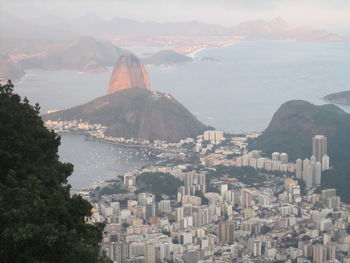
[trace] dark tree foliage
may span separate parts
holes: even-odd
[[[122,186],[118,183],[114,183],[114,184],[109,185],[102,188],[96,188],[94,194],[94,199],[98,200],[102,197],[100,196],[107,195],[118,194],[127,193],[128,191],[127,189],[120,187]]]
[[[217,166],[215,170],[216,171],[210,171],[207,175],[208,179],[221,177],[222,176],[227,175],[231,178],[236,178],[240,181],[246,184],[252,184],[261,183],[265,181],[265,176],[260,175],[260,171],[251,167],[235,167]]]
[[[20,96],[14,93],[11,81],[0,87],[0,262],[107,262],[106,256],[100,253],[99,243],[102,237],[103,224],[94,225],[85,223],[85,218],[90,215],[91,205],[79,196],[70,197],[69,191],[70,187],[67,183],[67,177],[72,173],[73,165],[59,162],[57,153],[60,142],[60,137],[52,131],[46,130],[39,115],[39,108],[38,104],[34,107],[30,105],[27,99],[21,100]]]
[[[321,189],[334,188],[337,190],[337,195],[341,196],[341,201],[348,203],[350,203],[350,193],[349,189],[350,185],[350,158],[347,163],[344,163],[344,164],[334,168],[333,170],[328,170],[322,173]]]
[[[138,189],[137,193],[146,192],[150,192],[155,194],[156,202],[160,200],[162,194],[175,195],[178,187],[182,185],[182,181],[175,177],[170,174],[158,172],[153,173],[147,172],[139,175],[136,182],[139,189]]]

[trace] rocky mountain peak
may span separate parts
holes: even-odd
[[[107,93],[110,94],[122,90],[132,88],[141,88],[145,89],[150,90],[150,83],[148,75],[143,65],[135,55],[131,54],[122,55],[118,60],[115,65],[111,76]]]

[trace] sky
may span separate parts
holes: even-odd
[[[127,18],[144,21],[173,22],[197,20],[197,21],[231,26],[245,21],[259,19],[271,20],[277,17],[281,17],[287,21],[291,26],[307,26],[319,29],[325,29],[338,34],[346,34],[350,35],[350,0],[59,0],[0,0],[0,9],[11,14],[15,14],[22,17],[33,17],[46,15],[48,14],[73,19],[91,12],[107,20],[117,17]]]

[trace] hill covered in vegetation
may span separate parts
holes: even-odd
[[[139,175],[136,182],[138,188],[139,188],[137,192],[149,192],[154,193],[157,201],[161,200],[161,195],[165,194],[166,195],[175,195],[178,187],[182,185],[182,181],[170,174],[158,172],[155,173],[147,172]]]
[[[170,50],[162,50],[148,57],[143,58],[142,60],[144,64],[149,65],[158,65],[156,66],[163,65],[167,65],[180,64],[190,62],[193,60],[192,58],[178,53],[174,51]]]
[[[350,178],[349,174],[350,168],[350,115],[342,110],[338,107],[330,104],[317,106],[305,101],[298,100],[284,103],[277,111],[274,115],[269,125],[260,137],[250,141],[249,148],[262,150],[265,154],[269,155],[276,151],[288,153],[291,160],[299,158],[310,158],[312,151],[312,137],[318,134],[327,136],[328,154],[330,157],[330,163],[333,169],[324,173],[322,180],[322,187],[327,188],[332,187],[336,188],[343,201],[350,202],[350,195],[348,190],[350,187]]]
[[[126,53],[126,51],[115,46],[112,43],[100,41],[90,37],[80,37],[70,41],[50,48],[41,55],[36,56],[21,60],[21,63],[25,69],[30,69],[35,68],[47,70],[73,70],[85,72],[99,72],[106,71],[108,67],[114,64],[122,54]]]
[[[115,137],[134,138],[139,138],[151,140],[159,139],[172,142],[189,137],[195,137],[208,128],[198,120],[182,105],[170,95],[158,92],[153,92],[146,89],[138,88],[129,88],[98,98],[86,104],[57,112],[42,116],[46,120],[82,120],[107,126],[106,135]]]
[[[317,106],[305,101],[298,100],[287,102],[281,105],[274,115],[269,125],[261,136],[251,141],[249,145],[250,149],[258,149],[262,150],[268,155],[276,151],[288,153],[291,160],[299,158],[310,158],[312,149],[312,137],[318,134],[326,135],[328,142],[328,154],[333,164],[344,162],[350,160],[350,115],[334,105],[323,105]]]

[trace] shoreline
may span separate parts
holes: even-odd
[[[86,141],[92,141],[109,144],[127,148],[138,148],[149,149],[162,152],[168,152],[179,153],[179,151],[168,149],[163,149],[151,146],[145,145],[130,144],[118,142],[111,141],[97,138],[92,137],[87,135],[88,134],[83,134]],[[71,133],[67,133],[65,134],[69,134]]]
[[[186,54],[185,55],[194,59],[200,52],[211,49],[218,48],[224,48],[232,46],[242,42],[243,41],[235,41],[237,42],[223,44],[214,46],[216,45],[211,46],[209,45],[206,47],[202,47],[195,49],[192,51]]]
[[[183,151],[178,150],[168,149],[155,147],[150,145],[136,144],[132,144],[119,142],[107,140],[99,138],[92,137],[91,135],[83,131],[72,131],[68,132],[55,132],[59,135],[75,135],[84,136],[84,140],[87,141],[91,141],[119,146],[125,148],[136,148],[152,150],[160,152],[176,153],[180,153]]]

